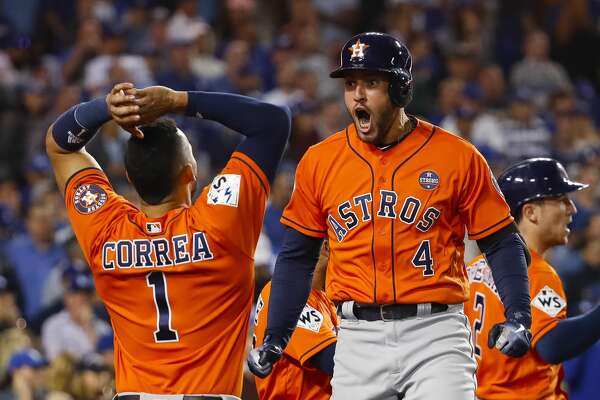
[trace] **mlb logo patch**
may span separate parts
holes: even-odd
[[[433,171],[425,171],[420,174],[419,179],[419,183],[422,188],[428,190],[432,190],[438,187],[440,180],[440,179],[437,173]]]
[[[548,286],[544,286],[540,291],[533,299],[531,303],[533,306],[549,315],[549,316],[554,317],[566,306],[566,301],[551,288]]]
[[[85,214],[90,214],[95,212],[105,204],[107,199],[107,194],[102,188],[95,184],[85,184],[80,186],[76,189],[73,201],[74,201],[74,205],[78,212]]]
[[[322,314],[317,310],[307,304],[304,308],[298,320],[297,326],[301,328],[310,330],[315,332],[319,332],[324,319]]]
[[[162,227],[160,222],[148,222],[150,223],[146,223],[146,231],[149,233],[158,233],[162,232]]]
[[[241,180],[241,176],[236,174],[225,174],[216,176],[210,186],[210,189],[207,198],[207,203],[213,205],[224,205],[234,207],[238,207],[239,193]]]

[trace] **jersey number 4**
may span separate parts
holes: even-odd
[[[178,336],[178,332],[171,327],[171,308],[169,302],[166,278],[163,272],[154,271],[147,274],[147,286],[153,288],[153,297],[157,313],[157,329],[154,333],[156,343],[176,342],[179,340]]]
[[[434,263],[431,255],[430,244],[429,240],[423,240],[420,244],[412,260],[413,266],[417,268],[423,268],[422,276],[434,276],[434,271],[433,267]]]

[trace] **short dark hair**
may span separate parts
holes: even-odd
[[[182,138],[177,132],[177,127],[174,121],[170,119],[160,119],[139,128],[144,134],[144,139],[138,139],[132,135],[128,141],[125,156],[125,167],[130,180],[140,197],[147,203],[153,205],[158,204],[173,191],[176,177],[176,168],[179,164],[182,156]]]

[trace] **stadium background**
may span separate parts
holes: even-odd
[[[408,112],[421,116],[472,141],[488,159],[495,172],[520,159],[535,156],[552,156],[564,163],[572,177],[592,187],[573,196],[579,212],[573,220],[570,245],[552,252],[551,258],[566,286],[570,315],[580,314],[600,300],[600,0],[223,0],[0,0],[0,399],[25,399],[28,392],[39,398],[66,399],[111,399],[112,338],[103,308],[95,298],[85,263],[72,234],[42,146],[48,124],[71,105],[106,93],[115,82],[130,81],[141,87],[158,83],[175,89],[222,91],[255,96],[274,103],[288,105],[293,111],[293,133],[280,173],[274,184],[256,259],[257,291],[268,278],[282,239],[278,218],[291,193],[294,167],[307,147],[345,126],[350,120],[343,106],[341,82],[327,77],[337,63],[340,46],[354,33],[370,30],[388,31],[404,41],[412,51],[415,95]],[[204,185],[224,164],[240,137],[220,127],[187,119],[178,121],[193,143]],[[119,192],[136,202],[136,196],[125,180],[123,153],[128,134],[109,123],[87,148],[96,156]],[[565,367],[572,399],[593,399],[600,393],[600,343]],[[248,376],[244,399],[254,399],[252,379]]]

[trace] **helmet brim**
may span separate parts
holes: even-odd
[[[341,78],[345,77],[349,73],[355,71],[359,71],[376,72],[386,74],[392,74],[395,72],[391,69],[377,68],[373,68],[361,66],[355,66],[353,67],[347,67],[339,68],[331,72],[330,75],[331,78]]]
[[[566,194],[581,190],[590,186],[587,184],[565,180],[561,188],[551,193],[546,193],[538,194],[526,198],[517,203],[517,208],[529,202],[536,200],[547,198],[557,197]]]

